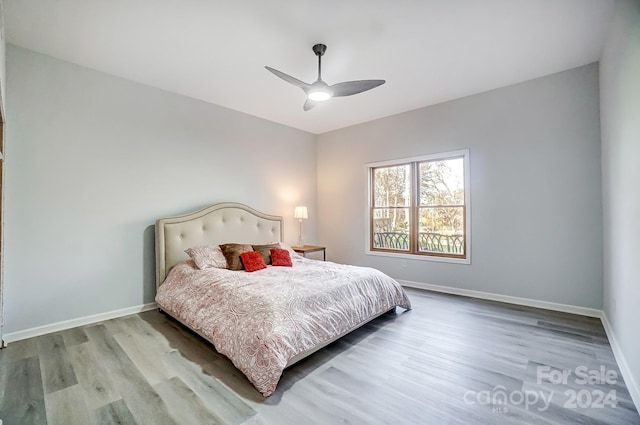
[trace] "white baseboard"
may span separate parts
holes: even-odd
[[[626,384],[628,390],[636,406],[640,406],[640,387],[634,378],[629,367],[625,357],[618,344],[612,327],[604,311],[596,309],[558,303],[491,293],[404,280],[397,280],[403,286],[445,293],[514,304],[582,315],[601,319],[615,357]],[[128,315],[156,309],[156,303],[145,304],[60,322],[10,333],[4,335],[4,342],[8,343],[46,334]]]
[[[155,302],[107,312],[78,318],[54,323],[46,325],[5,334],[3,337],[5,342],[9,343],[50,333],[95,323],[106,320],[155,309],[157,306]]]
[[[397,280],[403,286],[457,295],[502,302],[506,303],[526,306],[576,314],[585,316],[602,318],[602,310],[578,306],[512,296],[498,294],[472,290],[457,288],[403,280]]]
[[[637,408],[640,408],[640,387],[632,374],[625,357],[618,343],[610,323],[605,312],[603,310],[601,317],[602,322],[617,363],[631,397]]]
[[[640,387],[632,374],[625,357],[618,344],[612,327],[604,311],[597,309],[538,300],[470,290],[403,280],[397,280],[402,286],[428,290],[437,292],[502,302],[563,312],[598,318],[602,321],[604,329],[623,378],[633,401],[636,407],[640,409]]]

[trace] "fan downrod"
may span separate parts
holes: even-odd
[[[316,56],[323,56],[326,51],[327,47],[326,45],[322,44],[315,44],[312,49]]]

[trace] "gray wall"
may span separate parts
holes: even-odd
[[[0,118],[4,123],[5,113],[4,107],[5,103],[6,89],[5,56],[6,44],[4,34],[4,16],[3,1],[0,0],[0,79]],[[3,338],[3,327],[4,329],[3,320],[3,291],[2,276],[0,276],[0,345]],[[2,267],[2,256],[0,252],[0,274],[3,274]],[[0,220],[2,220],[2,216],[0,214]]]
[[[598,93],[598,65],[592,64],[573,70],[320,135],[318,139],[318,200],[320,221],[318,231],[331,259],[343,262],[376,267],[398,279],[594,308],[602,308],[602,230]],[[472,265],[465,265],[365,255],[366,209],[367,186],[365,163],[470,148]]]
[[[6,99],[6,68],[5,64],[6,48],[6,42],[4,30],[4,1],[0,0],[0,66],[0,108],[3,114],[5,109]]]
[[[616,1],[616,8],[601,60],[600,65],[601,114],[602,132],[602,164],[604,227],[604,310],[613,330],[617,343],[625,358],[634,383],[630,383],[629,377],[625,377],[629,387],[634,386],[636,396],[640,394],[640,335],[638,328],[640,319],[640,166],[640,2],[632,0]]]
[[[216,106],[136,84],[9,45],[7,53],[8,100],[7,107],[5,251],[5,329],[7,333],[154,301],[153,223],[157,218],[186,212],[220,201],[239,201],[265,212],[285,216],[285,240],[295,242],[299,230],[292,214],[296,203],[307,204],[311,218],[304,223],[308,242],[315,241],[316,163],[314,135]]]

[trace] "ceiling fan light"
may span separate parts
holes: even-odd
[[[317,101],[324,101],[328,100],[331,96],[331,93],[327,90],[320,88],[322,89],[317,89],[312,91],[308,93],[308,97],[310,100]]]

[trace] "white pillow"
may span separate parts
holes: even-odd
[[[199,269],[203,270],[209,268],[228,268],[226,259],[219,246],[199,245],[190,248],[184,251],[194,262]]]
[[[292,259],[295,258],[302,258],[302,256],[297,253],[287,244],[283,242],[278,242],[279,246],[281,249],[285,249],[289,252]]]

